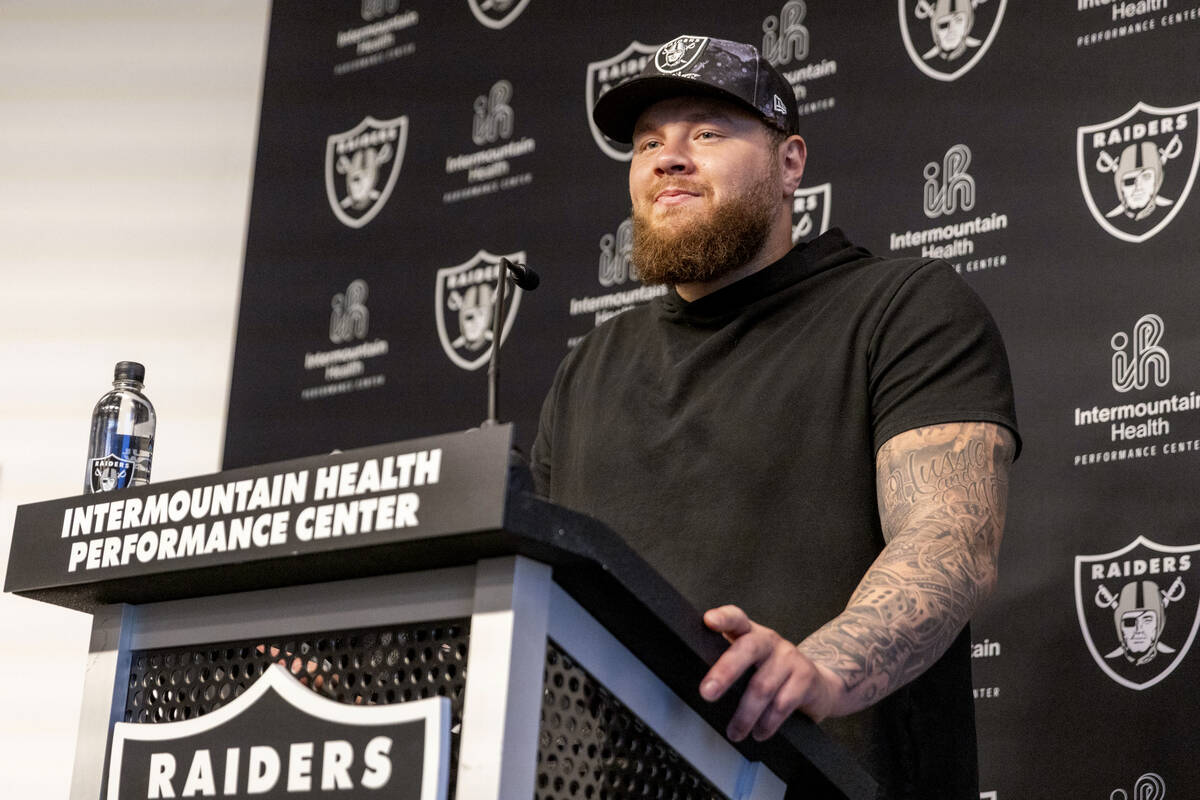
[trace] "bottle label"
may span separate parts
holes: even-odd
[[[90,459],[88,465],[90,488],[93,493],[147,484],[149,479],[151,453],[149,438],[126,435],[117,435],[110,438],[108,452],[104,455]]]

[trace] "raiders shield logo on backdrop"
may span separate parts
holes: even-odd
[[[465,370],[475,370],[487,363],[490,357],[493,334],[492,328],[497,281],[500,275],[500,256],[481,250],[471,259],[463,264],[438,270],[436,292],[436,318],[439,338],[446,354],[454,364]],[[522,290],[510,283],[506,289],[500,341],[506,340],[519,307]],[[524,262],[526,258],[524,250],[502,256],[514,262]]]
[[[1193,186],[1200,161],[1200,150],[1197,146],[1197,131],[1200,126],[1200,102],[1173,108],[1160,108],[1140,102],[1115,120],[1079,127],[1077,134],[1077,165],[1082,192],[1094,219],[1111,235],[1128,242],[1141,243],[1163,230],[1180,211]]]
[[[825,232],[829,228],[831,208],[831,183],[826,183],[816,186],[796,189],[793,198],[792,229],[792,240],[793,244]]]
[[[1097,664],[1114,681],[1131,689],[1143,690],[1165,679],[1187,655],[1200,625],[1200,582],[1196,579],[1199,544],[1186,546],[1159,545],[1139,535],[1134,541],[1119,550],[1107,554],[1075,556],[1075,595],[1078,617],[1084,639]]]
[[[614,142],[603,135],[592,120],[591,111],[598,99],[609,90],[623,81],[639,73],[658,48],[652,45],[645,45],[635,40],[618,54],[610,58],[588,64],[585,91],[586,115],[589,127],[596,143],[604,153],[615,160],[628,161],[632,156],[630,145]]]
[[[913,63],[925,74],[938,80],[953,81],[965,74],[979,62],[992,44],[1001,25],[1007,0],[897,0],[901,32],[905,47]]]
[[[480,23],[492,29],[502,29],[514,21],[523,11],[531,0],[467,0],[473,14]]]
[[[376,217],[392,193],[398,177],[406,146],[408,118],[403,116],[383,121],[368,116],[352,129],[328,137],[325,162],[325,181],[328,200],[336,217],[348,227],[360,228]]]

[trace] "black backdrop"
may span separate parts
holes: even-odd
[[[943,254],[988,302],[1009,343],[1025,447],[1016,474],[999,591],[973,628],[984,798],[1190,797],[1200,780],[1190,736],[1200,704],[1200,668],[1190,651],[1200,616],[1200,510],[1195,496],[1200,462],[1200,290],[1200,198],[1190,198],[1200,154],[1200,7],[1195,0],[1076,0],[1051,5],[984,0],[963,11],[968,34],[959,52],[938,49],[930,23],[956,3],[749,0],[695,0],[682,6],[572,0],[344,0],[318,4],[278,0],[272,15],[224,458],[226,468],[470,427],[485,417],[487,340],[476,323],[491,301],[485,284],[498,255],[523,257],[543,275],[542,287],[509,304],[500,417],[516,421],[523,444],[531,442],[541,398],[569,345],[608,314],[647,297],[629,270],[626,171],[619,149],[594,137],[587,102],[637,66],[639,57],[678,34],[716,35],[762,44],[796,88],[811,159],[794,215],[799,237],[835,224],[879,255]]]

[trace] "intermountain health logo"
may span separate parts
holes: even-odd
[[[1075,559],[1075,590],[1076,608],[1083,637],[1098,666],[1115,682],[1130,689],[1143,690],[1164,680],[1182,661],[1189,651],[1200,625],[1200,581],[1196,580],[1195,560],[1200,544],[1177,546],[1160,545],[1140,535],[1133,541],[1116,551],[1094,555],[1078,555]]]
[[[828,229],[830,221],[832,187],[829,182],[817,186],[797,188],[793,196],[792,231],[792,240],[794,244],[813,236],[821,234]]]
[[[366,339],[369,322],[369,312],[365,304],[369,291],[367,281],[360,279],[356,279],[350,283],[346,291],[335,294],[331,301],[331,309],[329,337],[332,344],[340,344],[358,339]]]
[[[929,77],[943,81],[954,81],[968,72],[982,59],[992,44],[999,30],[1008,0],[897,0],[902,38],[909,56],[918,69]]]
[[[497,30],[505,28],[515,20],[525,9],[531,0],[468,0],[468,4],[472,13],[479,22],[489,28]]]
[[[606,233],[601,236],[599,243],[598,281],[601,286],[606,288],[624,284],[628,281],[638,279],[637,272],[632,260],[633,226],[632,218],[627,218],[619,224],[615,233]]]
[[[834,96],[818,92],[810,87],[813,82],[837,75],[837,61],[826,58],[810,61],[813,39],[806,21],[808,8],[804,0],[786,0],[779,9],[778,14],[768,15],[762,22],[762,56],[777,68],[792,88],[796,98],[799,115],[804,116],[833,108],[837,100]]]
[[[325,161],[325,182],[328,201],[335,216],[348,227],[361,228],[378,215],[394,189],[405,153],[409,117],[401,116],[382,121],[368,115],[351,130],[328,136]]]
[[[1087,205],[1097,223],[1114,237],[1132,243],[1144,242],[1164,229],[1180,212],[1194,184],[1200,159],[1200,150],[1197,146],[1197,132],[1200,127],[1200,102],[1172,108],[1159,108],[1139,101],[1129,111],[1110,121],[1079,127],[1077,133],[1077,159],[1080,184]]]
[[[362,279],[351,280],[345,291],[334,292],[329,302],[331,310],[328,321],[328,339],[335,347],[327,350],[305,352],[303,361],[306,372],[321,376],[321,383],[307,386],[301,391],[301,399],[305,401],[383,386],[386,381],[385,375],[380,372],[368,374],[368,360],[389,354],[389,342],[385,339],[367,340],[370,316],[366,303],[369,293],[368,283]]]
[[[587,69],[585,91],[586,117],[595,142],[602,152],[614,160],[629,161],[632,156],[631,145],[614,142],[603,135],[592,120],[591,111],[598,99],[616,85],[640,72],[660,47],[656,45],[646,45],[634,40],[615,56],[588,64]]]
[[[466,184],[443,191],[443,204],[478,198],[529,185],[533,182],[533,172],[515,172],[513,163],[517,158],[533,153],[536,148],[536,140],[531,137],[514,138],[516,115],[512,102],[516,90],[509,80],[501,79],[494,82],[487,92],[476,97],[472,105],[471,140],[479,149],[472,152],[449,156],[445,160],[445,174],[458,178],[465,174]]]
[[[1161,344],[1166,325],[1158,314],[1146,314],[1134,324],[1132,338],[1125,331],[1119,331],[1111,338],[1111,345],[1114,352],[1112,358],[1112,385],[1115,390],[1123,393],[1135,389],[1140,390],[1148,388],[1152,384],[1164,388],[1170,381],[1170,355]]]
[[[526,252],[520,251],[500,256],[481,249],[469,260],[459,265],[438,270],[435,297],[437,332],[444,351],[452,363],[465,370],[476,370],[488,362],[493,342],[493,321],[497,282],[501,273],[500,261],[502,257],[521,264],[526,261]],[[506,290],[500,341],[507,339],[519,308],[522,290],[511,285]]]
[[[1114,391],[1124,396],[1114,403],[1074,408],[1073,421],[1076,428],[1097,427],[1106,432],[1105,448],[1074,455],[1074,466],[1082,466],[1200,451],[1200,441],[1194,429],[1189,433],[1189,420],[1183,412],[1200,411],[1200,395],[1195,391],[1159,392],[1148,397],[1142,393],[1167,388],[1172,378],[1172,356],[1166,345],[1168,326],[1160,314],[1143,314],[1128,330],[1119,330],[1109,339],[1111,384]]]
[[[927,220],[936,221],[934,225],[920,230],[912,230],[890,234],[890,249],[900,256],[906,250],[920,248],[911,254],[947,260],[961,274],[1002,267],[1007,264],[1007,254],[997,251],[993,240],[990,247],[981,246],[978,240],[982,236],[1006,230],[1009,224],[1008,214],[998,212],[978,213],[978,185],[970,170],[974,156],[969,146],[964,143],[957,143],[949,147],[940,157],[926,163],[922,169],[921,200],[922,213]]]
[[[1143,774],[1137,778],[1132,787],[1132,794],[1128,794],[1123,787],[1115,789],[1109,794],[1109,800],[1163,800],[1167,797],[1166,782],[1159,774],[1150,772]]]

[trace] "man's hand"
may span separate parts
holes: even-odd
[[[731,645],[712,667],[701,683],[700,696],[709,701],[715,701],[752,666],[756,669],[726,730],[727,736],[733,741],[740,741],[750,734],[758,741],[771,737],[787,717],[798,709],[817,721],[829,715],[845,685],[831,671],[818,665],[775,631],[752,621],[740,607],[727,605],[707,611],[703,620],[709,628],[723,634]]]

